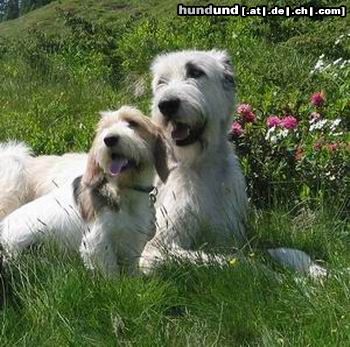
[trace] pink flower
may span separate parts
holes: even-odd
[[[232,124],[230,133],[234,136],[238,137],[242,135],[244,132],[244,131],[241,124],[237,121],[234,121],[236,122],[232,122],[234,123]]]
[[[241,117],[243,121],[248,123],[252,123],[256,121],[256,116],[253,112],[252,110],[252,106],[248,104],[239,104],[237,108],[237,112]]]
[[[322,144],[320,142],[316,142],[314,145],[314,149],[318,151],[322,149]]]
[[[256,115],[252,112],[248,112],[242,115],[242,116],[245,122],[250,123],[254,123],[256,120]]]
[[[325,101],[325,94],[322,90],[321,92],[317,92],[312,95],[310,99],[312,105],[317,106],[315,107],[320,107],[324,105]]]
[[[244,114],[252,113],[252,106],[248,104],[242,104],[238,105],[237,109],[237,113],[241,115],[246,115]]]
[[[327,149],[331,152],[335,152],[338,148],[340,146],[336,143],[332,143],[327,145]]]
[[[298,121],[294,116],[288,115],[282,119],[280,124],[283,128],[288,129],[294,129],[296,128],[298,124]]]
[[[267,121],[267,125],[270,129],[271,128],[275,126],[277,127],[278,126],[281,124],[281,119],[277,116],[272,115],[268,117],[266,123]]]

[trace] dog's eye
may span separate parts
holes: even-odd
[[[194,67],[190,67],[187,71],[187,76],[188,78],[192,78],[197,79],[203,76],[205,76],[205,72],[202,70],[198,68]]]
[[[128,121],[128,124],[130,128],[137,128],[139,125],[137,122],[133,121]]]
[[[158,80],[157,84],[158,86],[161,85],[166,84],[167,81],[163,78],[162,78]]]

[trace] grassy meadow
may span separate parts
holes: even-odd
[[[106,279],[85,270],[77,254],[61,254],[51,247],[29,251],[3,272],[0,284],[0,346],[285,346],[350,346],[350,276],[349,177],[346,170],[349,162],[350,84],[350,44],[349,17],[299,18],[176,17],[176,1],[60,0],[31,12],[15,20],[0,23],[0,141],[15,139],[28,142],[36,154],[63,153],[69,151],[88,151],[99,112],[132,103],[149,115],[151,99],[149,65],[158,53],[182,49],[226,49],[232,57],[237,79],[237,102],[252,104],[258,123],[246,127],[246,137],[263,139],[239,151],[250,190],[251,210],[249,225],[250,244],[244,247],[245,261],[237,260],[226,268],[195,266],[183,263],[169,263],[149,277],[123,277],[119,279]],[[284,154],[298,147],[294,141],[271,145],[265,141],[266,117],[273,115],[293,114],[298,118],[302,141],[305,153],[302,166],[296,163],[291,171]],[[266,253],[266,248],[282,246],[302,249],[329,269],[331,276],[318,282],[277,265]],[[305,130],[311,113],[316,111],[329,120],[342,119],[338,134],[313,134]],[[310,95],[321,90],[326,92],[326,104],[315,109],[310,104]],[[307,2],[331,6],[350,3],[323,0]],[[322,139],[325,150],[316,153],[316,146]],[[339,151],[327,150],[329,144],[337,144]],[[328,67],[314,70],[320,60]],[[242,1],[252,7],[262,1]],[[302,1],[292,0],[289,5],[299,5]],[[280,3],[267,0],[269,6]],[[201,4],[193,0],[186,3]]]

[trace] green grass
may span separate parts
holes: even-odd
[[[256,235],[254,253],[247,252],[247,258],[224,270],[216,267],[194,267],[184,264],[169,264],[150,277],[122,278],[111,280],[105,279],[84,269],[78,257],[67,255],[63,257],[51,249],[37,250],[22,257],[19,264],[12,265],[6,274],[5,281],[7,288],[6,303],[1,313],[1,325],[0,340],[2,346],[106,346],[121,345],[158,346],[216,346],[301,346],[312,345],[333,346],[338,345],[345,346],[350,343],[349,294],[350,274],[344,270],[350,259],[348,252],[349,238],[347,226],[329,211],[315,213],[301,209],[299,214],[280,211],[254,213],[252,217],[252,228]],[[314,281],[277,266],[265,254],[265,245],[259,243],[267,239],[277,246],[280,238],[282,245],[288,244],[302,248],[327,260],[327,265],[333,276],[320,282]]]
[[[116,345],[161,346],[211,346],[346,346],[350,345],[349,290],[350,275],[346,270],[349,264],[350,233],[344,196],[333,196],[332,203],[324,199],[291,201],[281,184],[272,203],[259,210],[253,207],[250,222],[251,245],[243,250],[247,259],[225,269],[196,267],[185,264],[168,264],[151,276],[109,280],[86,271],[77,255],[59,253],[52,248],[28,252],[7,270],[2,278],[0,346],[112,346]],[[16,20],[0,24],[0,142],[12,139],[24,140],[38,153],[58,153],[89,150],[99,110],[116,108],[124,104],[134,104],[149,114],[150,86],[148,67],[154,56],[160,52],[188,48],[210,49],[214,47],[227,49],[232,56],[237,76],[239,101],[253,103],[259,116],[265,112],[299,112],[302,104],[307,104],[310,93],[323,89],[327,90],[328,116],[345,118],[350,115],[348,104],[350,83],[322,76],[310,76],[310,71],[323,52],[332,60],[342,56],[350,60],[350,46],[333,47],[335,40],[348,29],[348,18],[329,18],[319,21],[303,18],[298,20],[279,18],[264,20],[257,18],[176,18],[176,1],[131,1],[109,0],[95,1],[61,0],[34,11]],[[277,265],[266,254],[267,247],[298,247],[324,263],[333,275],[319,283]],[[141,80],[146,86],[143,95],[134,95],[134,84]],[[71,14],[62,17],[62,10]],[[323,0],[329,5],[335,2]],[[257,0],[248,3],[262,3]]]
[[[175,11],[177,2],[173,0],[161,3],[153,0],[140,1],[136,0],[129,1],[123,0],[102,0],[98,1],[90,0],[81,1],[77,0],[62,0],[55,1],[46,6],[40,8],[14,20],[8,21],[1,24],[1,35],[8,37],[15,37],[24,34],[29,30],[34,28],[42,30],[49,33],[59,34],[63,35],[66,33],[63,21],[58,17],[57,12],[58,9],[80,14],[97,23],[107,23],[113,27],[113,22],[119,23],[121,16],[139,16],[145,11],[151,11],[156,15],[161,12],[173,9],[175,14]]]

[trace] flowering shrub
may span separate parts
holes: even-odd
[[[241,158],[242,165],[247,178],[250,195],[255,202],[263,203],[273,197],[277,191],[294,200],[298,200],[313,197],[323,198],[325,194],[331,194],[338,193],[344,190],[349,182],[345,172],[349,167],[350,144],[347,137],[347,126],[345,121],[340,117],[333,119],[327,118],[327,107],[325,94],[323,91],[314,93],[310,98],[310,104],[301,109],[306,110],[299,114],[267,115],[247,103],[238,105],[235,119],[230,132],[230,140],[235,143],[238,154]]]

